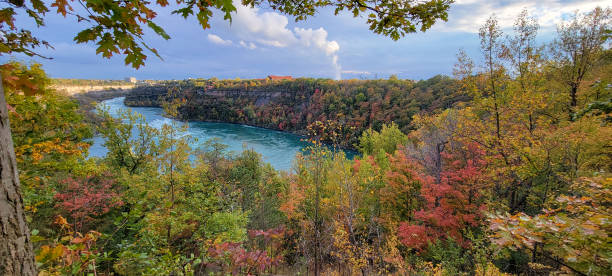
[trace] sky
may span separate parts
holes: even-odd
[[[55,49],[39,49],[40,54],[54,59],[48,60],[20,55],[0,57],[0,61],[15,59],[22,61],[42,63],[44,68],[51,77],[60,78],[103,79],[123,79],[131,76],[142,79],[228,78],[263,78],[268,75],[290,75],[294,77],[315,77],[339,79],[352,79],[385,78],[393,74],[404,79],[425,79],[440,74],[450,75],[459,49],[463,49],[474,58],[479,56],[478,29],[492,13],[496,15],[504,31],[510,35],[514,20],[522,9],[527,9],[530,15],[536,17],[540,26],[539,41],[545,42],[553,38],[557,24],[576,11],[587,12],[598,6],[610,6],[610,2],[599,0],[509,0],[505,1],[483,0],[457,0],[450,7],[448,22],[440,21],[425,33],[409,34],[397,41],[370,31],[363,17],[353,17],[349,12],[334,16],[333,9],[321,9],[315,16],[303,21],[297,22],[292,18],[269,9],[244,7],[234,0],[237,10],[231,23],[223,20],[221,11],[214,11],[210,29],[203,30],[193,17],[186,20],[179,16],[171,14],[172,8],[157,8],[158,17],[154,21],[165,29],[172,39],[165,40],[150,31],[146,31],[144,40],[159,51],[163,60],[149,53],[145,67],[136,70],[124,65],[123,57],[118,56],[108,59],[95,54],[96,44],[75,44],[72,37],[88,26],[72,18],[65,18],[52,12],[47,14],[45,27],[36,28],[31,20],[21,15],[18,20],[22,27],[29,29],[38,37],[49,42]]]

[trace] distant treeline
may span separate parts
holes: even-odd
[[[383,124],[396,123],[402,131],[407,132],[412,128],[410,124],[414,114],[429,113],[449,108],[459,102],[469,100],[468,96],[461,91],[459,83],[450,77],[440,75],[426,80],[418,81],[394,79],[384,80],[345,80],[315,79],[303,78],[292,80],[275,81],[261,80],[237,80],[195,79],[164,83],[166,94],[157,96],[161,101],[156,104],[161,107],[164,103],[175,102],[179,104],[178,117],[185,120],[216,121],[245,124],[303,134],[317,121],[329,121],[339,125],[339,144],[344,147],[354,147],[363,131],[369,128],[380,130]],[[141,94],[129,95],[125,104],[135,106],[151,104],[152,95]]]

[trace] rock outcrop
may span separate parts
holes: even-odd
[[[67,85],[55,85],[51,86],[58,91],[65,93],[67,95],[73,95],[82,93],[86,93],[94,91],[98,91],[121,90],[129,90],[134,88],[136,86],[133,84],[126,84],[124,85]]]
[[[136,87],[130,91],[130,93],[125,96],[125,104],[128,106],[153,107],[161,107],[162,105],[161,100],[167,96],[168,92],[168,86],[157,85],[155,86],[140,86]]]
[[[142,86],[134,88],[126,97],[125,102],[126,106],[157,107],[161,107],[161,101],[168,100],[178,97],[187,97],[191,101],[207,101],[235,99],[243,98],[250,99],[257,106],[262,106],[268,104],[273,100],[290,94],[290,91],[272,90],[250,90],[228,89],[207,89],[194,87],[178,88],[174,86],[162,85],[156,86]]]

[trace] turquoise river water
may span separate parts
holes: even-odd
[[[215,138],[219,138],[219,142],[228,146],[227,150],[238,153],[245,149],[253,149],[262,155],[264,162],[270,163],[275,169],[287,171],[291,169],[295,155],[308,145],[302,137],[289,133],[256,127],[236,124],[207,122],[188,122],[188,128],[186,134],[192,136],[195,140],[191,146],[197,148],[206,141]],[[171,123],[172,119],[163,116],[163,110],[160,108],[148,107],[128,107],[124,105],[124,97],[119,97],[101,102],[100,105],[106,105],[112,115],[116,115],[119,110],[129,108],[133,111],[142,114],[149,125],[156,128],[160,128],[165,124]],[[107,151],[103,145],[104,140],[100,137],[94,137],[94,143],[90,149],[90,156],[99,157],[106,155]],[[355,153],[350,151],[346,151],[347,157],[352,158]]]

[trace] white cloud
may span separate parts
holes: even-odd
[[[275,12],[261,12],[259,8],[253,8],[242,5],[240,1],[234,0],[234,4],[237,10],[229,30],[241,40],[239,43],[242,47],[249,49],[253,49],[257,48],[257,44],[271,47],[288,48],[293,48],[313,52],[320,52],[329,57],[337,79],[341,78],[341,67],[338,61],[338,52],[341,46],[335,41],[329,41],[327,31],[322,28],[316,29],[294,28],[293,31],[288,28],[289,19],[285,16]]]
[[[233,44],[231,40],[225,40],[218,36],[213,34],[208,34],[208,36],[207,37],[210,42],[220,45],[225,45],[225,46]]]
[[[291,30],[287,29],[288,21],[287,17],[274,12],[266,12],[260,13],[258,8],[252,8],[242,5],[240,1],[234,0],[234,4],[237,10],[232,22],[231,29],[236,35],[245,40],[250,41],[254,41],[265,45],[277,47],[285,47],[290,44],[295,43],[296,39]]]
[[[571,14],[577,10],[581,12],[586,12],[591,10],[598,6],[605,7],[609,6],[610,2],[606,0],[572,0],[568,1],[562,0],[517,0],[508,2],[484,0],[457,0],[451,7],[449,14],[449,21],[445,23],[444,22],[434,25],[434,29],[454,31],[478,32],[479,27],[483,24],[489,16],[495,13],[501,28],[511,28],[517,16],[523,9],[527,9],[530,15],[536,17],[539,23],[542,28],[554,28],[562,19],[564,15]]]
[[[307,48],[313,48],[318,49],[325,53],[327,56],[331,56],[332,60],[332,64],[335,70],[335,78],[340,80],[341,76],[341,67],[338,62],[338,57],[337,53],[340,49],[339,44],[335,41],[331,41],[327,40],[328,33],[322,27],[316,30],[299,28],[295,27],[294,31],[298,38],[300,43]]]
[[[322,28],[315,30],[312,29],[294,28],[294,32],[299,38],[300,43],[307,47],[314,47],[320,49],[326,53],[326,55],[332,55],[336,53],[340,48],[339,44],[335,41],[328,41],[327,38],[328,33]]]
[[[253,42],[248,42],[248,43],[242,40],[238,43],[243,47],[251,50],[258,48],[257,47]]]

